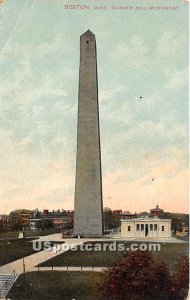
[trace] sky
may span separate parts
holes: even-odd
[[[74,209],[74,194],[76,147],[79,63],[79,47],[80,35],[89,29],[96,35],[98,68],[100,122],[103,183],[103,199],[104,207],[127,210],[133,212],[148,211],[157,205],[166,211],[184,213],[188,211],[188,4],[181,0],[124,0],[120,1],[96,0],[87,1],[41,0],[3,0],[0,5],[0,132],[1,139],[0,156],[0,214],[19,208],[36,209]],[[86,4],[90,6],[91,10],[65,10],[65,4]],[[164,7],[168,5],[178,6],[178,10],[148,10],[149,5]],[[133,6],[133,10],[111,10],[111,4]],[[92,8],[97,4],[108,6],[107,10],[96,10]],[[148,9],[135,10],[137,4]]]

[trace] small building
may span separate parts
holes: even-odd
[[[122,214],[122,210],[118,209],[119,210],[113,210],[113,213],[116,217],[120,218],[121,214]]]
[[[136,217],[136,213],[134,214],[133,214],[128,211],[124,211],[121,215],[121,219],[132,219]]]
[[[55,218],[52,218],[54,228],[57,229],[62,229],[67,222],[67,218],[59,217]]]
[[[30,221],[30,229],[32,230],[36,230],[40,227],[37,225],[39,225],[42,219],[38,218],[39,219],[35,218],[31,218]]]
[[[160,219],[156,217],[154,218],[145,217],[141,217],[139,218],[129,219],[125,219],[121,220],[121,237],[126,238],[171,238],[171,220],[169,219]]]
[[[185,225],[182,225],[182,231],[184,235],[189,235],[189,227]]]
[[[152,216],[156,216],[159,217],[161,213],[162,214],[164,212],[163,209],[159,208],[158,204],[156,207],[157,208],[150,209],[150,212]]]
[[[184,224],[182,224],[181,227],[180,226],[176,232],[177,235],[182,236],[186,236],[184,235],[188,236],[189,234],[189,227]]]
[[[30,213],[20,213],[19,217],[20,223],[21,224],[23,228],[28,228],[30,224]]]

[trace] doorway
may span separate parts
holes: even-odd
[[[149,236],[148,235],[148,224],[146,224],[145,227],[145,237]]]

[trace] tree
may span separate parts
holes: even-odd
[[[54,220],[48,219],[41,219],[37,221],[36,220],[36,225],[35,225],[37,229],[41,230],[45,230],[52,229],[54,228],[53,221]]]
[[[160,216],[160,218],[162,218],[171,219],[172,221],[171,226],[174,233],[175,235],[177,231],[182,231],[183,227],[183,225],[188,226],[189,226],[189,216],[188,214],[172,213],[167,212],[163,212]]]
[[[40,222],[40,229],[45,230],[49,229],[53,229],[54,228],[53,221],[54,220],[48,219],[42,219]]]
[[[112,208],[105,207],[104,210],[104,215],[103,213],[104,219],[104,228],[107,229],[111,229],[118,228],[120,225],[120,219],[115,215],[111,209]]]
[[[13,230],[21,230],[29,226],[29,219],[31,212],[30,210],[26,209],[18,209],[11,212],[10,212],[9,216],[9,220],[10,228]],[[27,223],[25,223],[25,219],[26,220],[22,215],[25,215],[23,214],[27,215]]]
[[[23,228],[22,223],[19,216],[20,216],[20,210],[16,210],[11,212],[10,211],[9,220],[11,230],[22,230]]]
[[[117,264],[110,268],[105,272],[105,280],[101,288],[104,295],[108,300],[114,299],[121,300],[125,299],[136,300],[143,299],[141,300],[168,299],[173,299],[172,292],[172,283],[169,270],[167,266],[164,262],[158,262],[154,261],[150,253],[146,252],[138,251],[130,252],[120,260]]]
[[[183,256],[179,258],[178,259],[175,265],[175,269],[173,273],[172,274],[173,286],[173,290],[176,295],[178,295],[178,299],[185,299],[186,295],[187,297],[189,282],[189,260],[188,256]]]

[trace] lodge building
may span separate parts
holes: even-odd
[[[160,219],[156,217],[152,218],[146,217],[138,217],[140,218],[129,219],[125,219],[121,220],[121,237],[126,238],[160,238],[171,238],[171,220],[167,219]]]

